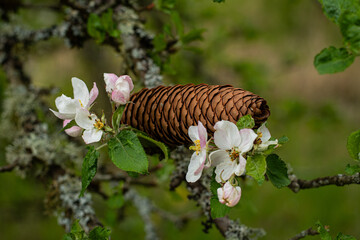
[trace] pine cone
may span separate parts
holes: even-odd
[[[270,114],[269,108],[264,99],[250,92],[239,88],[235,88],[230,85],[212,85],[202,84],[198,85],[188,84],[189,85],[161,86],[150,89],[144,88],[139,92],[132,95],[130,99],[131,103],[127,104],[121,122],[145,132],[153,138],[163,142],[171,146],[178,145],[187,145],[193,143],[188,136],[188,127],[197,125],[200,120],[207,129],[211,137],[215,131],[214,126],[217,121],[226,120],[236,123],[240,117],[250,114],[254,119],[257,127],[267,120]]]

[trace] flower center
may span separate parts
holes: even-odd
[[[195,145],[196,146],[190,146],[189,149],[192,150],[196,151],[196,154],[199,155],[199,153],[201,150],[200,140],[196,140],[194,141]]]
[[[99,130],[101,130],[104,126],[104,124],[98,119],[96,119],[94,125],[95,128]]]
[[[239,159],[240,153],[237,149],[233,148],[230,150],[228,150],[228,151],[231,161],[235,161]]]
[[[258,132],[257,134],[258,136],[254,142],[255,145],[258,145],[262,143],[262,140],[261,139],[263,136],[261,132]]]

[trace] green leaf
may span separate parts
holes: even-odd
[[[275,187],[280,188],[287,186],[291,183],[290,178],[289,180],[287,172],[288,170],[285,162],[281,160],[279,156],[275,154],[270,154],[272,155],[267,156],[266,161],[267,165],[267,169],[266,173],[268,177],[272,183]]]
[[[90,230],[89,236],[89,240],[108,240],[110,236],[111,231],[108,229],[104,228],[97,226],[99,227],[95,227],[91,232]]]
[[[332,46],[331,47],[323,49],[320,53],[316,55],[314,61],[314,65],[317,70],[319,74],[330,74],[339,72],[343,71],[352,64],[355,58],[355,56],[351,54],[344,48],[340,48],[338,49]]]
[[[352,166],[349,164],[348,163],[345,169],[345,171],[348,175],[352,175],[356,173],[360,172],[360,166],[358,165],[352,165]]]
[[[99,43],[103,42],[105,38],[105,31],[102,25],[100,17],[95,14],[91,13],[89,16],[87,24],[87,30],[88,34],[92,37]]]
[[[340,17],[344,12],[349,11],[355,11],[360,8],[359,7],[359,1],[357,0],[319,0],[322,5],[323,11],[324,13],[329,19],[335,23],[338,23],[338,21]]]
[[[214,219],[223,217],[228,214],[231,208],[219,202],[219,200],[217,196],[217,189],[220,188],[221,188],[221,184],[217,182],[216,182],[215,178],[216,176],[215,171],[214,169],[212,176],[210,184],[210,188],[212,195],[210,201],[211,213],[211,217]]]
[[[288,142],[289,140],[290,139],[286,136],[284,136],[278,139],[278,144],[284,144]]]
[[[184,29],[182,21],[178,12],[172,12],[171,14],[171,18],[173,23],[175,26],[176,31],[177,33],[180,37],[181,39],[184,35]]]
[[[114,29],[114,23],[112,18],[113,12],[111,8],[106,12],[101,15],[101,24],[104,30],[109,33],[110,32]]]
[[[212,178],[210,184],[210,189],[213,196],[217,196],[217,189],[220,188],[221,188],[221,184],[216,181],[215,178],[216,177],[215,170],[213,172]]]
[[[114,130],[117,131],[118,131],[120,124],[121,120],[125,107],[125,105],[120,105],[113,114],[112,117],[112,125]]]
[[[80,195],[82,197],[86,189],[90,184],[97,171],[97,161],[99,157],[99,153],[95,148],[94,146],[89,146],[87,147],[88,151],[83,161],[82,168],[82,187]]]
[[[220,218],[226,216],[229,212],[231,208],[225,205],[226,204],[221,204],[218,199],[217,196],[212,196],[210,200],[211,214],[212,219]]]
[[[246,168],[246,175],[252,176],[258,183],[260,185],[264,182],[265,178],[264,176],[265,174],[267,165],[266,164],[266,160],[265,156],[260,154],[257,154],[253,156],[249,156],[247,159]]]
[[[65,130],[70,128],[74,126],[76,126],[76,124],[75,120],[71,120],[68,124],[61,129],[60,132],[65,131]]]
[[[123,196],[121,192],[120,192],[116,194],[111,196],[107,201],[107,203],[109,207],[109,208],[116,209],[121,208],[124,204],[125,201],[124,200]]]
[[[246,128],[250,128],[250,129],[254,127],[255,126],[255,122],[251,115],[246,115],[242,117],[237,121],[237,123],[236,124],[239,130],[242,129]]]
[[[350,134],[347,141],[347,149],[349,153],[350,156],[354,159],[359,161],[360,159],[360,130],[359,130]]]
[[[318,233],[319,232],[321,240],[332,240],[330,233],[328,232],[320,222],[318,222],[316,223],[317,229]]]
[[[207,30],[203,29],[193,29],[182,37],[181,40],[183,43],[184,44],[188,44],[194,41],[203,40],[203,36],[201,35]]]
[[[350,51],[354,53],[355,54],[359,54],[360,52],[360,12],[355,13],[351,12],[345,12],[341,17],[339,21],[340,29],[343,36],[345,43],[349,44]]]
[[[169,155],[167,146],[163,143],[153,139],[150,137],[142,133],[138,132],[137,135],[138,137],[143,139],[155,145],[161,149],[164,155],[165,160],[168,160]]]
[[[166,50],[167,43],[165,39],[165,35],[163,34],[158,34],[158,36],[157,34],[153,40],[153,44],[155,49],[155,51],[160,52],[164,50],[165,48]]]
[[[154,2],[156,3],[155,4],[158,9],[166,13],[170,14],[173,10],[175,6],[176,0],[158,0]]]
[[[72,226],[71,229],[70,233],[66,234],[63,238],[63,240],[88,240],[88,238],[85,233],[85,231],[84,231],[79,223],[79,220],[75,220],[75,221]]]
[[[339,234],[337,235],[335,240],[357,240],[356,238],[350,235],[345,235],[340,232],[341,233],[337,233]]]
[[[137,136],[134,132],[127,130],[123,130],[115,137],[110,139],[108,143],[109,154],[110,158],[115,165],[119,168],[125,171],[130,171],[139,173],[144,174],[148,172],[148,160],[143,148]]]

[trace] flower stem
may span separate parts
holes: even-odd
[[[107,143],[105,143],[101,145],[94,150],[98,150],[97,151],[106,146],[107,146]]]

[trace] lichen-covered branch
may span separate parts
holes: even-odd
[[[13,170],[17,165],[16,163],[13,163],[8,165],[2,166],[0,168],[0,173],[5,172],[9,172]]]
[[[351,176],[340,174],[333,176],[324,177],[318,178],[311,180],[307,180],[297,179],[296,175],[291,175],[289,176],[292,181],[288,187],[289,188],[294,192],[296,193],[303,189],[319,188],[320,187],[332,185],[339,186],[341,186],[353,184],[360,184],[360,173],[357,173]]]
[[[211,223],[214,223],[222,235],[228,239],[256,239],[265,235],[265,231],[263,229],[251,228],[230,219],[231,218],[226,217],[214,219],[211,218],[211,212],[210,203],[211,193],[208,187],[210,184],[210,174],[203,176],[200,181],[193,183],[187,183],[187,188],[190,193],[189,198],[197,202],[206,218],[207,218],[207,221],[203,223],[205,227],[204,231],[206,231],[211,227]],[[176,160],[176,169],[171,179],[170,188],[174,189],[181,184],[181,182],[185,180],[185,176],[190,158],[190,154],[189,150],[183,147],[179,147],[172,152],[171,157]]]
[[[319,232],[315,230],[311,227],[303,231],[291,238],[288,240],[298,240],[306,237],[307,236],[314,236],[319,234]]]

